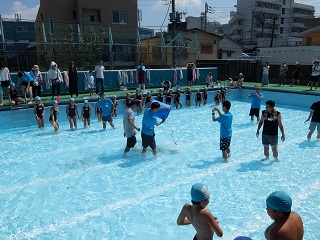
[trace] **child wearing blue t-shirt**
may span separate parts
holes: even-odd
[[[113,120],[111,114],[112,116],[113,107],[113,103],[111,99],[107,98],[106,97],[104,93],[101,94],[101,99],[99,100],[98,105],[97,107],[100,108],[102,113],[103,129],[104,131],[106,128],[106,122],[108,121],[111,127],[114,128]]]
[[[231,107],[231,103],[228,101],[224,101],[222,104],[222,109],[224,113],[223,115],[218,108],[213,108],[212,111],[212,119],[214,122],[217,121],[220,123],[220,149],[222,152],[222,154],[224,161],[227,161],[228,157],[230,157],[230,148],[232,133],[232,124],[233,116],[229,111]],[[215,115],[216,110],[218,112],[219,116],[217,119]]]
[[[254,117],[255,115],[257,119],[257,123],[259,123],[260,119],[260,111],[261,101],[263,98],[263,94],[259,91],[261,91],[261,86],[257,85],[255,87],[256,91],[254,92],[249,92],[247,98],[248,99],[252,99],[252,102],[250,111],[249,115],[251,116],[251,123],[255,122],[254,121]]]

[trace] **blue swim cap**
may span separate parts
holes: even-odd
[[[278,211],[278,210],[282,212],[289,212],[291,211],[292,201],[291,197],[288,194],[283,191],[276,191],[270,194],[269,195],[266,200],[266,205],[272,209]]]
[[[70,98],[70,101],[75,101],[75,99],[74,98]]]
[[[13,83],[12,81],[10,84],[10,87],[14,87],[15,85],[14,81]]]
[[[197,183],[193,185],[191,189],[191,197],[192,201],[197,202],[201,202],[209,198],[210,196],[210,194],[207,187],[203,184],[201,183]]]
[[[37,101],[41,100],[42,99],[38,96],[36,96],[35,99]]]
[[[251,238],[243,236],[239,236],[234,239],[235,240],[253,240]]]
[[[57,104],[58,103],[57,100],[52,100],[52,104]]]
[[[85,100],[84,103],[87,104],[88,102],[88,100]]]

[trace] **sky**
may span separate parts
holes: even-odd
[[[228,23],[230,12],[235,10],[236,0],[176,0],[176,10],[185,13],[185,16],[200,16],[201,12],[204,12],[205,1],[212,9],[212,13],[208,13],[208,21],[212,22],[216,21],[222,23]],[[171,0],[138,0],[138,8],[142,10],[142,18],[141,27],[153,28],[158,32],[160,29],[165,30],[168,23],[169,14],[171,11],[171,6],[168,4]],[[10,18],[14,19],[14,13],[20,13],[22,19],[35,20],[36,15],[40,4],[40,0],[21,0],[17,1],[13,0],[1,0],[0,15],[4,18]],[[320,17],[320,0],[296,0],[295,2],[314,5],[316,10],[316,17]],[[107,2],[111,0],[103,0]]]

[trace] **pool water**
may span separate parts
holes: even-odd
[[[268,194],[277,190],[284,190],[293,197],[293,210],[299,213],[304,221],[305,239],[320,239],[319,222],[320,177],[319,173],[320,163],[319,142],[315,141],[315,134],[311,142],[307,141],[308,124],[303,123],[308,116],[310,109],[286,106],[275,106],[282,114],[286,137],[285,141],[279,143],[279,164],[273,160],[262,162],[263,154],[262,140],[255,137],[257,124],[251,124],[248,114],[251,104],[247,101],[232,101],[231,111],[234,116],[231,150],[232,155],[228,163],[222,163],[221,152],[219,148],[219,124],[211,121],[212,103],[199,108],[192,107],[172,111],[166,123],[155,128],[158,151],[158,158],[153,158],[150,148],[144,157],[141,153],[141,138],[138,134],[139,146],[128,153],[127,158],[122,156],[126,141],[123,136],[122,115],[114,119],[116,130],[107,125],[107,131],[101,131],[103,125],[93,118],[91,129],[82,129],[82,122],[77,131],[70,131],[67,123],[60,124],[60,133],[56,134],[48,123],[44,131],[39,131],[34,127],[2,130],[1,136],[0,215],[0,239],[144,239],[192,239],[195,233],[192,226],[176,226],[176,220],[183,204],[190,202],[190,187],[197,182],[202,182],[207,185],[211,193],[209,208],[220,221],[220,225],[224,232],[224,239],[232,239],[239,235],[246,235],[254,239],[264,239],[264,229],[273,222],[266,213],[265,199]],[[141,126],[142,115],[136,117],[136,124]]]

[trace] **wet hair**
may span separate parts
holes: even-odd
[[[231,103],[228,101],[224,101],[222,104],[223,107],[227,108],[228,111],[231,107]]]
[[[20,79],[23,75],[24,77],[24,73],[20,71],[18,72],[18,76]]]
[[[155,109],[160,108],[160,104],[157,102],[153,102],[151,105],[151,109]]]
[[[266,103],[266,105],[269,105],[271,107],[275,107],[275,102],[272,100],[268,100]]]
[[[141,65],[142,62],[144,65],[144,61],[140,61],[139,65]]]
[[[89,73],[92,73],[94,71],[90,70],[89,69]]]
[[[196,202],[192,200],[191,201],[193,205],[200,205],[200,202]]]

